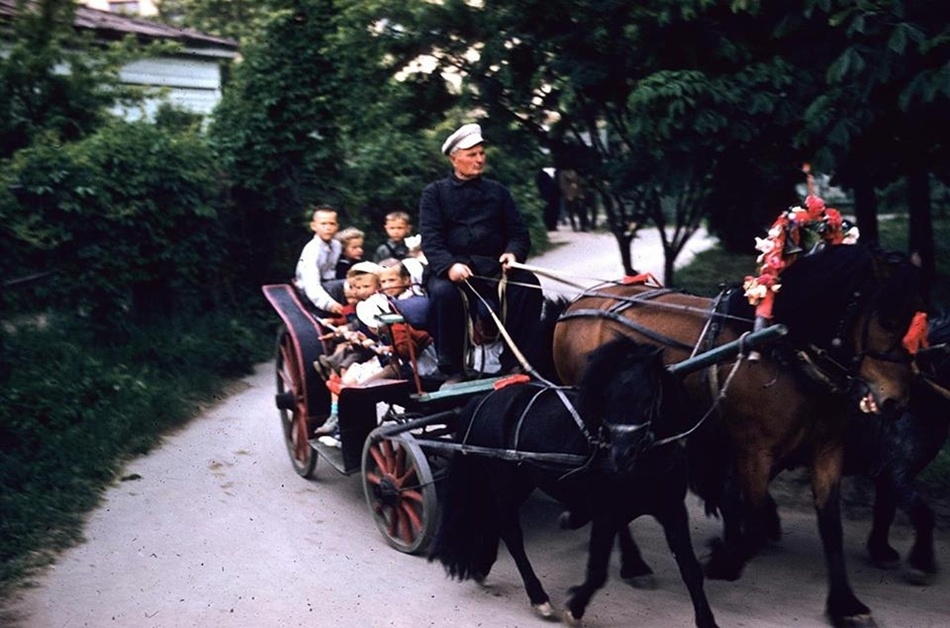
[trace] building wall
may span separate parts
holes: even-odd
[[[142,59],[126,65],[120,70],[120,78],[126,84],[143,86],[156,90],[155,97],[148,99],[143,110],[124,110],[121,113],[128,118],[144,117],[151,120],[160,103],[165,102],[194,113],[209,115],[221,99],[221,77],[220,66],[215,59],[191,57],[164,57],[159,59]]]

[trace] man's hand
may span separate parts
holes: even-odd
[[[341,304],[334,302],[329,307],[329,311],[335,314],[342,314],[343,310],[343,306]]]
[[[450,281],[457,283],[469,278],[473,275],[471,268],[468,265],[460,263],[454,263],[448,270],[447,275]]]
[[[510,264],[518,262],[514,253],[506,252],[499,257],[499,261],[502,265],[502,269],[506,271]]]

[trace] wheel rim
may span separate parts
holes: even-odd
[[[304,374],[300,366],[292,339],[286,331],[282,331],[278,338],[276,365],[277,401],[285,444],[295,472],[304,477],[309,477],[313,472],[316,462],[316,454],[311,448],[308,441],[310,430],[308,419],[308,412],[303,383]]]
[[[438,507],[436,489],[428,462],[421,449],[411,436],[401,438],[377,440],[371,435],[365,442],[363,456],[363,477],[364,493],[371,513],[380,531],[391,546],[402,552],[413,554],[424,552],[433,535],[437,521]]]

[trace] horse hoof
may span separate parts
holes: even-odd
[[[623,582],[636,589],[643,590],[654,590],[658,587],[656,577],[652,574],[648,574],[626,577],[622,578]]]
[[[894,559],[887,558],[880,556],[873,556],[869,556],[869,562],[875,567],[885,570],[893,570],[899,568],[901,563],[900,558]]]
[[[895,550],[885,543],[881,545],[869,543],[868,541],[867,548],[871,564],[881,569],[895,569],[899,567],[901,563],[900,554]]]
[[[928,571],[919,568],[908,566],[905,570],[903,574],[904,579],[910,584],[922,586],[928,586],[934,583],[936,579],[936,572]]]
[[[557,617],[555,611],[549,601],[538,604],[533,604],[532,607],[537,615],[543,619],[548,620],[555,619],[556,621]]]
[[[740,579],[744,565],[731,560],[717,559],[714,556],[704,567],[704,573],[706,577],[712,580],[736,581]]]
[[[582,620],[574,616],[572,612],[568,609],[564,609],[562,614],[563,622],[569,626],[577,627],[582,625]]]
[[[830,622],[837,628],[873,628],[877,626],[870,612],[836,618],[832,617]]]
[[[561,513],[558,519],[558,527],[563,530],[575,530],[580,528],[587,524],[591,518],[578,515],[569,509]]]

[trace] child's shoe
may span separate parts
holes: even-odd
[[[321,426],[317,427],[314,431],[314,436],[327,436],[339,433],[339,420],[337,415],[331,414]]]

